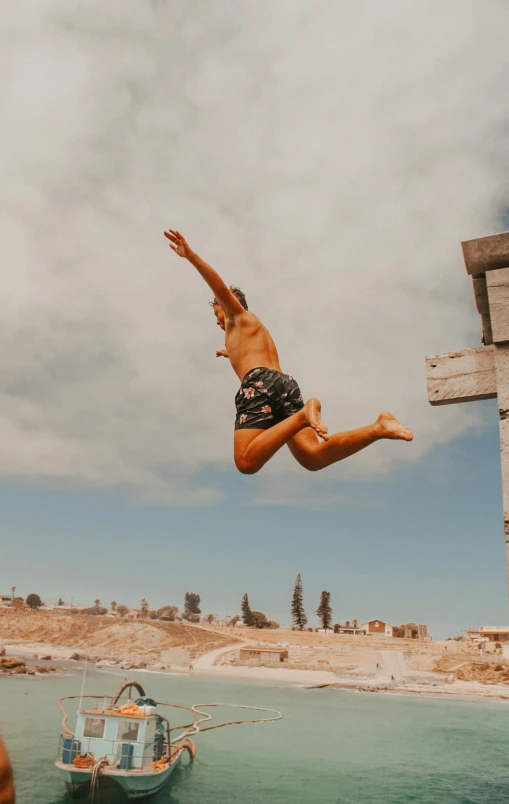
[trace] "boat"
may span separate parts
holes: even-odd
[[[194,759],[195,745],[191,739],[171,740],[171,728],[169,720],[158,712],[159,707],[172,705],[155,702],[146,696],[143,688],[137,681],[125,681],[111,699],[95,696],[87,696],[81,699],[74,733],[66,725],[67,716],[62,702],[80,696],[72,696],[61,699],[58,703],[64,717],[55,766],[64,774],[67,791],[74,797],[81,796],[89,788],[92,793],[101,781],[110,781],[121,787],[127,798],[133,800],[152,796],[164,786],[186,752]]]
[[[226,704],[202,704],[189,707],[156,701],[146,695],[142,686],[136,681],[125,681],[111,698],[100,696],[68,696],[59,700],[58,705],[63,715],[62,726],[55,766],[63,774],[66,788],[73,798],[88,794],[92,800],[97,790],[112,784],[122,789],[128,800],[148,798],[159,792],[168,781],[186,752],[192,761],[196,753],[196,746],[191,737],[203,731],[234,724],[267,722],[281,719],[281,713],[273,710]],[[201,724],[213,718],[202,709],[216,706],[228,706],[272,713],[272,717],[250,720],[235,720],[203,727]],[[161,714],[163,706],[189,711],[192,715],[190,722],[172,727],[168,718]],[[64,701],[80,698],[75,730],[68,729]]]

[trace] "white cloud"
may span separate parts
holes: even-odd
[[[43,0],[15,4],[0,33],[1,146],[8,159],[1,186],[2,310],[0,325],[0,474],[31,480],[50,478],[96,485],[128,485],[139,499],[162,502],[209,502],[221,497],[205,468],[231,466],[233,398],[238,383],[226,362],[213,357],[221,339],[206,304],[210,294],[192,268],[167,250],[161,230],[175,224],[227,280],[242,285],[252,308],[273,331],[284,368],[297,376],[305,395],[320,396],[329,429],[344,429],[371,421],[381,408],[393,409],[417,433],[413,445],[379,444],[325,476],[360,477],[389,470],[396,462],[418,460],[436,444],[451,440],[479,422],[476,405],[432,410],[425,399],[424,355],[478,344],[479,323],[461,260],[459,240],[496,231],[507,200],[507,9],[501,2],[469,1],[326,3],[262,0],[257,3],[128,0],[120,5]],[[281,454],[264,471],[302,471]],[[281,491],[306,483],[306,474]]]

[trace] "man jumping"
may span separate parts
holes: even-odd
[[[193,252],[181,234],[174,229],[164,233],[170,242],[171,249],[179,256],[187,259],[197,270],[214,293],[212,305],[218,326],[225,332],[225,350],[218,350],[215,355],[227,357],[242,384],[235,398],[237,412],[234,437],[234,460],[239,471],[246,474],[255,474],[286,443],[299,464],[311,471],[317,471],[350,456],[381,439],[411,441],[414,435],[391,414],[385,411],[380,414],[374,423],[354,430],[330,435],[321,418],[321,403],[314,397],[304,403],[298,384],[291,376],[282,373],[275,344],[268,331],[253,313],[249,312],[244,294],[237,288],[228,288],[216,271]]]

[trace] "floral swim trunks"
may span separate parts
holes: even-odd
[[[263,367],[251,369],[245,376],[235,398],[236,410],[235,430],[242,429],[268,429],[302,409],[304,404],[301,392],[297,383],[292,377],[276,370]]]

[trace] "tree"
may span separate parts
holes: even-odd
[[[332,614],[332,608],[330,605],[330,592],[323,590],[321,594],[320,602],[317,608],[316,613],[321,622],[323,629],[326,630],[331,628]]]
[[[95,616],[101,616],[107,614],[107,609],[103,607],[98,606],[94,606],[81,610],[82,615],[83,614]]]
[[[199,623],[200,619],[200,615],[190,612],[184,612],[182,616],[182,619],[192,623]]]
[[[178,607],[176,606],[166,605],[159,609],[157,613],[159,620],[174,622],[178,613]]]
[[[120,617],[126,617],[124,616],[128,613],[128,609],[127,606],[121,604],[117,606],[117,612]]]
[[[97,609],[98,608],[101,606],[101,602],[100,599],[95,599],[94,601],[94,605]]]
[[[242,617],[243,623],[248,626],[253,626],[254,624],[253,612],[251,610],[249,602],[247,593],[245,593],[241,601],[241,605]]]
[[[203,619],[204,622],[210,625],[214,623],[216,619],[216,616],[213,614],[207,614]]]
[[[239,621],[241,619],[239,615],[234,615],[228,622],[228,626],[230,627],[234,627]]]
[[[184,614],[194,614],[201,615],[200,602],[200,595],[196,593],[192,592],[185,592],[184,609]]]
[[[57,605],[60,606],[64,606],[65,604],[64,600],[60,597],[59,598]]]
[[[400,638],[418,638],[418,626],[414,623],[409,623],[405,624],[401,624],[398,628],[398,626],[393,626],[393,637]]]
[[[260,629],[273,627],[269,624],[271,623],[263,612],[257,611],[252,611],[251,613],[253,620],[253,626]]]
[[[42,606],[42,602],[40,597],[37,593],[32,593],[27,596],[26,601],[27,604],[32,610],[37,609]]]
[[[358,620],[356,619],[354,619],[352,623],[353,628],[356,629],[358,628]]]
[[[140,602],[140,607],[141,611],[142,619],[146,619],[148,614],[149,609],[149,605],[145,598],[142,598]]]
[[[308,621],[303,604],[303,587],[300,572],[297,576],[293,592],[291,606],[291,613],[293,624],[301,630],[306,626]]]
[[[115,613],[117,610],[117,603],[114,599],[113,601],[111,601],[110,605],[111,611]]]

